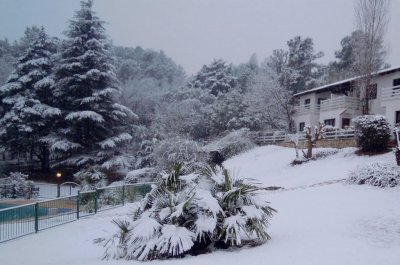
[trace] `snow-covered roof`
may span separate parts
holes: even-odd
[[[315,92],[323,90],[329,90],[329,88],[344,84],[349,83],[355,80],[360,78],[360,76],[355,77],[351,78],[350,78],[336,82],[325,85],[315,88],[298,93],[293,96],[299,96]],[[398,67],[393,67],[381,70],[375,73],[372,74],[374,75],[382,75],[392,73],[390,72],[400,71],[400,66],[396,66]]]

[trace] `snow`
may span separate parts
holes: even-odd
[[[238,169],[242,176],[256,179],[266,186],[283,186],[285,190],[267,191],[264,196],[278,212],[272,219],[269,233],[272,239],[261,246],[231,250],[220,250],[197,256],[187,256],[183,259],[172,259],[164,261],[152,261],[151,265],[210,264],[266,264],[282,265],[293,264],[304,265],[371,264],[399,265],[400,256],[400,187],[382,189],[366,185],[352,185],[343,183],[343,179],[347,178],[349,171],[376,161],[383,161],[394,164],[393,153],[375,156],[358,156],[354,154],[355,149],[351,148],[341,150],[337,153],[326,158],[295,166],[288,165],[295,157],[295,149],[272,146],[254,148],[225,162],[226,167]],[[4,243],[0,244],[0,264],[15,265],[28,264],[32,265],[75,264],[95,265],[102,264],[141,264],[140,262],[119,260],[101,261],[105,250],[92,242],[95,238],[108,237],[117,230],[111,220],[126,218],[126,212],[133,211],[134,204],[129,204],[123,207],[102,212],[90,217],[82,218],[78,221],[43,231]],[[188,237],[195,236],[185,231],[178,231],[172,226],[167,229],[172,243],[180,245],[184,250],[191,241],[173,242],[175,238],[183,238],[182,233]],[[175,233],[179,233],[180,237],[174,237]],[[169,251],[167,243],[164,248]],[[255,209],[247,209],[250,213]]]
[[[75,112],[72,112],[65,117],[66,120],[76,120],[80,121],[85,119],[89,119],[93,121],[101,123],[105,121],[104,120],[103,116],[93,111],[79,111]]]

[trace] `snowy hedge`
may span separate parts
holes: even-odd
[[[239,130],[231,132],[225,136],[210,143],[203,147],[202,149],[206,151],[206,152],[217,151],[221,153],[225,159],[229,158],[235,155],[248,150],[254,147],[255,145],[250,134],[249,129],[245,128]]]
[[[347,179],[347,183],[357,184],[361,185],[362,184],[366,184],[374,186],[383,187],[391,187],[400,186],[400,167],[390,163],[386,162],[376,162],[369,164],[350,172],[349,174],[349,178]]]
[[[28,176],[20,172],[11,172],[8,177],[0,178],[0,198],[8,198],[13,199],[20,198],[29,199],[36,198],[39,193],[39,188],[35,187],[34,182],[27,180]]]
[[[391,132],[390,126],[385,116],[379,115],[365,115],[356,117],[353,121],[355,125],[355,132],[359,145],[364,152],[377,152],[385,150],[389,141],[390,136]]]
[[[253,244],[262,243],[270,238],[267,232],[268,222],[275,210],[270,207],[268,203],[258,197],[258,192],[261,188],[245,179],[233,178],[228,171],[220,167],[207,167],[195,174],[181,176],[182,168],[179,164],[170,173],[166,174],[143,200],[136,204],[133,213],[126,220],[115,220],[114,222],[120,230],[107,240],[100,240],[106,249],[105,258],[136,260],[142,261],[182,256],[186,254],[194,254],[203,253],[214,248],[223,248]]]
[[[182,163],[183,168],[185,172],[191,172],[192,168],[201,167],[206,160],[205,154],[201,150],[199,144],[195,141],[181,137],[177,136],[175,137],[160,141],[155,144],[152,156],[155,161],[158,168],[168,168],[178,162]]]

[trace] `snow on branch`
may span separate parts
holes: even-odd
[[[72,112],[66,116],[65,120],[71,121],[75,120],[80,121],[88,119],[93,121],[101,123],[105,121],[104,120],[103,116],[93,111],[80,111],[76,112]]]
[[[132,140],[132,136],[128,133],[122,133],[114,137],[109,138],[99,143],[102,149],[114,148],[115,147],[119,144],[123,142],[126,142]]]

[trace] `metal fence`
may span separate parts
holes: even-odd
[[[97,189],[90,191],[80,192],[76,195],[49,200],[2,209],[0,211],[0,242],[6,241],[43,230],[52,227],[70,222],[75,221],[82,217],[95,214],[99,211],[105,210],[124,205],[127,202],[134,202],[139,200],[145,196],[151,189],[151,183],[140,183],[136,184],[130,184],[118,186],[113,186]]]

